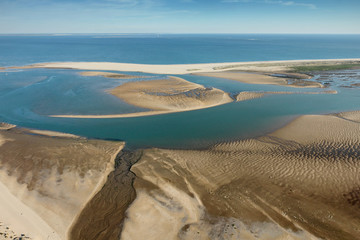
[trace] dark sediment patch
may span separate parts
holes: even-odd
[[[87,204],[72,227],[69,235],[70,239],[95,239],[99,240],[102,239],[106,240],[111,239],[119,239],[123,225],[126,211],[128,207],[136,197],[136,193],[133,187],[133,182],[136,176],[130,170],[131,166],[141,157],[142,153],[141,151],[136,151],[132,152],[127,150],[122,150],[116,158],[115,163],[115,170],[109,174],[107,181],[102,188]]]
[[[297,78],[290,78],[292,79],[287,79],[287,84],[289,85],[301,87],[308,87],[312,86],[317,83],[316,82],[305,80]],[[320,83],[319,86],[320,87],[321,87]]]
[[[283,78],[302,79],[309,79],[313,77],[313,75],[309,74],[298,73],[290,72],[277,72],[273,74],[268,74],[271,76],[273,76]]]

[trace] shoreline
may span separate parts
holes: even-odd
[[[354,64],[360,62],[360,58],[352,58],[348,59],[325,59],[303,60],[291,60],[269,61],[232,62],[218,63],[179,64],[159,65],[151,64],[120,63],[112,62],[61,62],[39,63],[22,66],[16,66],[5,68],[6,69],[21,69],[44,68],[67,69],[91,70],[106,71],[138,72],[158,74],[185,74],[207,72],[219,72],[229,70],[237,70],[252,71],[256,72],[261,71],[268,72],[279,71],[285,71],[289,69],[289,67],[296,66],[303,66],[312,63],[317,64],[350,63]]]

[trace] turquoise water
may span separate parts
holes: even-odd
[[[115,114],[141,111],[145,110],[127,104],[105,91],[131,80],[80,76],[76,70],[33,69],[31,70],[0,72],[0,120],[26,127],[66,132],[93,138],[125,140],[129,148],[142,147],[194,148],[202,148],[218,142],[259,136],[277,129],[301,114],[319,114],[351,110],[360,110],[360,99],[359,88],[349,88],[343,85],[360,82],[360,71],[346,71],[340,76],[335,73],[326,75],[325,79],[318,76],[314,78],[322,82],[331,82],[330,89],[339,91],[338,95],[270,95],[260,99],[228,104],[201,110],[163,115],[122,119],[64,119],[47,117],[52,114]],[[0,36],[0,66],[22,65],[39,62],[60,61],[107,61],[145,63],[185,63],[271,60],[360,57],[360,35],[331,36],[327,35],[200,35],[170,35],[152,36],[146,35],[123,38],[95,38],[91,36],[54,37],[50,36]],[[279,86],[246,84],[224,79],[185,75],[184,79],[210,87],[215,87],[234,94],[244,91],[299,91],[299,89]],[[164,75],[146,74],[148,78],[143,80],[168,77]],[[301,91],[317,91],[313,89],[301,89]],[[135,75],[140,73],[129,73]]]
[[[127,80],[112,79],[100,77],[85,77],[78,75],[76,70],[59,70],[37,69],[33,70],[0,73],[0,108],[0,120],[26,127],[51,130],[65,132],[93,138],[124,140],[128,143],[128,147],[161,147],[176,148],[205,147],[218,142],[259,136],[272,131],[280,127],[295,117],[302,114],[317,114],[359,109],[360,96],[357,88],[345,88],[335,85],[329,89],[337,89],[340,93],[336,95],[323,94],[319,95],[270,95],[263,98],[242,102],[237,102],[202,110],[145,117],[118,119],[72,119],[52,118],[47,116],[53,114],[115,114],[140,111],[144,110],[128,105],[105,91],[128,81],[136,81],[137,79]],[[185,75],[181,77],[189,81],[219,88],[235,94],[244,91],[299,91],[298,88],[285,87],[279,86],[246,84],[224,79]],[[167,76],[148,75],[149,79]],[[313,89],[304,89],[304,91],[316,91]],[[338,77],[333,76],[335,84]]]

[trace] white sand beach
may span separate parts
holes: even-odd
[[[116,71],[139,72],[159,74],[185,74],[205,72],[218,72],[232,70],[260,72],[266,72],[287,71],[293,66],[325,65],[340,64],[359,62],[360,58],[355,58],[353,59],[331,59],[309,60],[297,60],[275,61],[240,62],[218,63],[194,64],[185,64],[163,65],[141,64],[106,62],[63,62],[41,63],[29,65],[21,67],[11,67],[14,68],[47,68],[70,69],[95,70],[100,71]]]

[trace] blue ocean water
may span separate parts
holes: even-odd
[[[350,79],[338,79],[336,75],[331,77],[332,88],[340,93],[336,95],[272,95],[249,101],[233,103],[202,110],[155,116],[121,119],[64,119],[47,117],[52,114],[117,114],[144,110],[127,104],[105,91],[128,81],[134,81],[138,79],[112,79],[100,77],[88,77],[80,76],[77,70],[33,69],[32,70],[0,71],[0,120],[26,127],[71,133],[92,138],[125,140],[130,147],[202,148],[218,142],[260,136],[282,126],[295,117],[302,114],[318,114],[360,109],[360,99],[359,88],[343,88],[342,84]],[[94,36],[0,36],[0,66],[15,66],[41,62],[62,61],[100,61],[162,64],[272,60],[335,58],[360,58],[360,35],[160,35]],[[215,87],[234,94],[244,91],[298,91],[298,89],[278,86],[246,84],[224,79],[186,75],[182,75],[184,79],[210,87]],[[346,73],[356,77],[351,80],[354,84],[360,81],[360,71],[350,71]],[[148,78],[164,78],[168,76],[147,74]],[[305,91],[315,91],[309,88]]]
[[[98,61],[159,64],[202,63],[219,62],[230,62],[274,60],[319,59],[342,58],[360,58],[360,35],[310,35],[252,34],[194,35],[147,35],[81,35],[59,36],[8,36],[0,35],[0,66],[6,66],[21,65],[42,62],[67,61]]]

